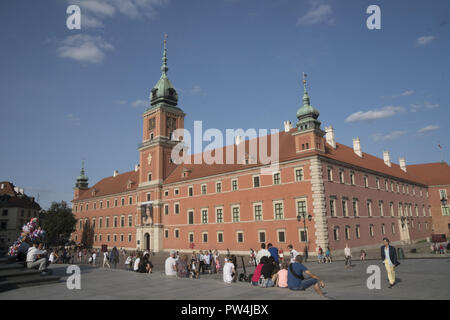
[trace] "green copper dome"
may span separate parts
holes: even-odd
[[[76,182],[76,188],[87,188],[88,186],[88,182],[89,178],[85,175],[84,166],[84,162],[83,160],[82,168],[80,172],[80,176],[77,177]]]
[[[319,117],[320,113],[317,109],[310,105],[310,99],[306,90],[306,80],[303,80],[304,88],[303,102],[303,106],[299,108],[296,114],[297,118],[302,118],[308,116],[310,116],[316,119]]]
[[[317,120],[320,114],[320,112],[310,104],[310,99],[307,92],[306,87],[306,81],[304,78],[303,82],[304,88],[303,102],[303,106],[298,109],[296,115],[298,121],[297,125],[298,131],[304,131],[314,129],[320,130],[320,121]],[[305,73],[303,77],[306,77]]]
[[[167,76],[168,69],[167,62],[167,57],[166,40],[164,40],[164,51],[162,61],[163,63],[161,67],[162,74],[159,80],[156,84],[151,91],[150,98],[152,106],[160,102],[164,102],[170,105],[176,105],[178,101],[178,96],[176,91],[174,87],[170,81]]]

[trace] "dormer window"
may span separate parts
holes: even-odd
[[[151,90],[152,94],[152,99],[155,99],[157,94],[158,89],[156,88],[154,88]]]

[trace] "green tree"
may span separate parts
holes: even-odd
[[[45,232],[45,242],[49,245],[54,245],[58,246],[60,245],[64,245],[70,241],[70,236],[75,230],[76,223],[77,221],[75,217],[72,212],[72,209],[68,207],[65,201],[58,202],[52,202],[51,206],[48,210],[44,210],[40,215],[40,225]]]

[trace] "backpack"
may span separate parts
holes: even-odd
[[[293,265],[292,262],[289,266],[289,269],[291,273],[292,273],[294,277],[300,280],[304,280],[304,276],[302,275],[303,274],[299,275],[296,273],[295,272],[293,269]]]

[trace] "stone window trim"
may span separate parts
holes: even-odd
[[[252,202],[253,212],[253,217],[254,221],[262,221],[263,219],[263,202],[254,202],[253,204]],[[256,212],[256,207],[260,206],[260,210],[259,215],[260,213],[260,219],[257,219]]]
[[[294,168],[294,172],[295,182],[305,181],[303,180],[305,180],[304,167],[305,166],[299,166],[301,167],[296,167]],[[301,179],[297,178],[300,176],[296,173],[299,171],[301,171]]]
[[[180,236],[180,230],[179,228],[175,228],[174,231],[174,238],[178,239]]]
[[[236,242],[239,243],[244,243],[245,241],[244,235],[245,237],[244,231],[240,230],[237,230],[236,233]],[[239,241],[239,235],[243,235],[240,237],[242,237],[242,241]]]
[[[208,243],[208,232],[202,232],[202,243]],[[205,239],[205,234],[206,236],[206,242]]]
[[[175,215],[179,215],[180,211],[180,203],[178,200],[176,203],[175,201],[173,207],[174,213]],[[178,207],[178,211],[177,213],[177,209]]]
[[[276,230],[277,235],[277,239],[278,243],[285,243],[286,241],[286,230],[285,228],[281,228]],[[280,233],[283,232],[284,234],[284,239],[280,239]]]
[[[266,235],[266,231],[265,229],[261,229],[257,231],[258,235],[258,243],[265,243],[267,239]],[[264,234],[264,238],[263,240],[265,241],[261,241],[261,234]]]
[[[282,200],[273,200],[273,219],[276,220],[283,220],[285,219],[284,210],[284,201]],[[277,208],[281,208],[281,217],[277,217]],[[281,203],[281,207],[279,206]]]
[[[222,231],[217,231],[216,233],[217,243],[223,243],[224,241],[224,232]],[[221,235],[221,238],[223,239],[220,239],[219,235]]]

